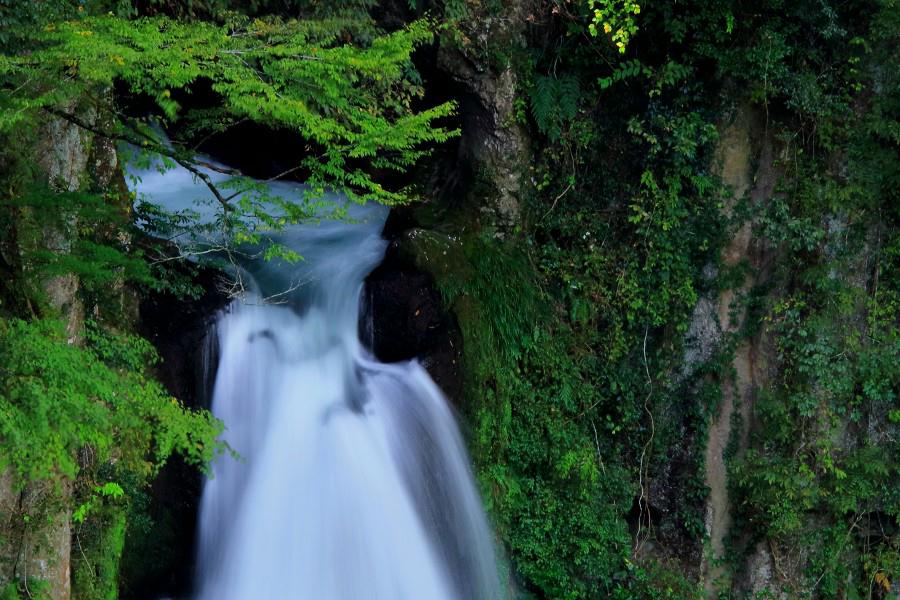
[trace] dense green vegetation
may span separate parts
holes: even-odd
[[[168,397],[154,381],[142,379],[141,375],[153,362],[153,348],[144,340],[125,336],[113,337],[91,330],[87,349],[67,344],[63,324],[50,320],[24,321],[12,319],[3,322],[1,353],[4,365],[3,414],[2,435],[7,444],[3,467],[11,467],[23,482],[61,475],[73,479],[82,468],[76,459],[77,451],[86,446],[91,448],[94,464],[105,464],[115,452],[117,467],[126,472],[149,475],[174,451],[179,451],[199,465],[205,465],[217,447],[209,443],[220,431],[220,426],[211,420],[208,413],[188,413],[176,400]]]
[[[896,267],[898,212],[898,119],[897,40],[900,17],[894,5],[887,3],[871,14],[870,28],[840,53],[842,86],[830,80],[828,88],[793,90],[785,79],[779,84],[801,119],[800,134],[810,128],[808,143],[783,142],[793,152],[784,165],[795,172],[782,180],[782,197],[775,199],[760,218],[759,227],[785,253],[771,281],[781,292],[762,307],[765,326],[775,338],[778,376],[761,394],[757,408],[760,424],[755,445],[734,467],[734,485],[744,501],[743,517],[750,528],[760,527],[778,544],[785,560],[796,560],[799,548],[807,548],[807,579],[795,582],[790,592],[799,596],[815,592],[824,597],[884,592],[897,573],[898,550],[897,509],[900,504],[897,456],[898,363]],[[800,94],[817,96],[809,101]]]
[[[518,592],[525,598],[695,598],[705,594],[698,579],[709,552],[705,522],[704,452],[709,424],[719,407],[737,346],[750,343],[768,361],[747,423],[737,423],[727,466],[733,519],[724,564],[737,583],[756,547],[768,548],[776,572],[763,596],[882,599],[900,577],[900,400],[900,190],[900,7],[895,0],[664,1],[414,2],[390,9],[367,2],[172,0],[20,3],[0,0],[0,187],[3,289],[0,298],[0,465],[15,472],[18,487],[41,481],[74,483],[69,505],[83,560],[73,566],[74,594],[80,598],[115,598],[129,507],[173,451],[202,466],[216,450],[220,426],[206,412],[187,410],[148,376],[153,350],[133,335],[127,297],[153,289],[186,294],[193,286],[148,262],[119,185],[86,176],[78,190],[65,190],[37,167],[40,132],[55,118],[197,171],[197,144],[244,122],[293,133],[302,157],[287,175],[311,182],[309,197],[300,205],[272,198],[240,176],[214,193],[225,243],[264,242],[269,232],[312,216],[329,188],[361,201],[407,203],[428,186],[407,187],[384,173],[407,171],[427,158],[431,147],[457,136],[454,101],[428,103],[429,88],[413,66],[432,42],[461,51],[485,74],[515,73],[514,124],[530,138],[517,226],[502,236],[479,215],[493,194],[492,173],[479,170],[464,202],[429,203],[415,215],[425,231],[409,251],[433,276],[463,335],[464,408],[476,471]],[[753,159],[762,164],[760,147],[771,150],[772,193],[736,198],[720,179],[720,134],[738,112],[750,115]],[[695,361],[689,336],[698,303],[753,282],[729,307],[744,323]],[[47,298],[48,280],[77,276],[80,300],[96,320],[66,333],[65,314]],[[730,239],[749,223],[756,253],[733,263],[722,259]],[[508,18],[519,28],[516,35],[475,35],[482,23]],[[161,231],[173,217],[144,212]],[[297,258],[271,242],[266,255]],[[189,215],[179,215],[178,227],[194,227]]]
[[[628,8],[629,3],[596,3],[597,13],[569,3],[546,2],[530,8],[528,45],[494,48],[523,81],[520,117],[541,150],[521,237],[511,247],[474,240],[462,286],[451,281],[449,294],[463,327],[476,433],[473,446],[484,489],[519,576],[537,597],[692,597],[700,593],[685,582],[675,585],[652,561],[635,561],[632,551],[650,537],[660,559],[695,565],[703,540],[703,449],[705,430],[730,373],[730,351],[745,338],[774,339],[777,376],[762,389],[752,417],[750,449],[731,458],[731,490],[740,520],[731,537],[729,559],[736,572],[758,539],[771,541],[781,582],[768,591],[796,597],[867,597],[885,592],[897,569],[897,319],[889,283],[897,237],[897,6],[893,3],[657,3]],[[726,239],[749,219],[775,265],[773,274],[733,307],[749,311],[745,328],[685,378],[685,335],[697,299],[738,285],[751,267],[745,262],[729,267],[719,260]],[[762,204],[741,201],[731,215],[723,209],[727,192],[715,178],[717,130],[737,104],[750,102],[777,151],[777,196]],[[671,478],[673,462],[680,471],[680,511],[646,531],[641,516],[625,518],[655,503],[645,482],[660,472]]]

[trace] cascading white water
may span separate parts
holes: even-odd
[[[278,235],[280,242],[304,256],[302,263],[251,261],[241,265],[253,291],[221,313],[214,329],[218,361],[211,409],[227,426],[225,438],[242,458],[222,457],[213,465],[214,477],[206,483],[201,502],[197,594],[201,600],[288,598],[323,600],[471,600],[504,598],[490,533],[467,461],[466,453],[447,401],[419,363],[385,364],[376,361],[358,340],[360,298],[364,277],[381,261],[387,244],[380,236],[387,209],[354,206],[351,221],[295,227]],[[184,208],[207,194],[185,171],[173,170],[160,177],[145,171],[137,190],[169,209]],[[272,183],[275,192],[283,196],[298,195],[299,187]],[[262,298],[294,288],[277,306]]]

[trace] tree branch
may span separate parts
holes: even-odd
[[[44,107],[45,111],[66,121],[80,128],[105,138],[128,143],[138,147],[148,148],[156,153],[171,159],[202,181],[221,205],[227,214],[235,210],[229,201],[233,197],[225,198],[208,174],[201,171],[198,165],[177,152],[160,144],[148,135],[137,132],[132,132],[142,140],[125,134],[106,131],[68,112],[50,107]],[[207,163],[203,163],[204,167],[227,173]],[[230,174],[234,173],[233,169]]]

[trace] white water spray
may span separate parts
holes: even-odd
[[[295,227],[279,235],[279,241],[304,256],[303,263],[250,261],[242,265],[255,293],[233,303],[218,319],[213,332],[218,359],[211,411],[226,424],[225,438],[243,459],[221,456],[213,466],[214,477],[207,482],[201,502],[197,594],[200,600],[247,600],[261,598],[332,600],[493,600],[503,598],[491,534],[478,497],[458,429],[442,394],[419,363],[381,364],[369,355],[358,339],[360,297],[365,276],[381,261],[387,244],[380,236],[387,210],[378,206],[352,209],[353,222],[331,222]],[[207,194],[187,173],[176,169],[159,178],[147,172],[137,190],[169,209],[181,209]],[[280,297],[286,304],[270,305],[260,299],[296,286],[300,287]],[[272,185],[283,197],[299,193],[299,187],[281,183]]]

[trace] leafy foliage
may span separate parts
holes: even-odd
[[[337,191],[357,202],[401,203],[410,199],[406,191],[385,186],[379,173],[404,171],[427,153],[429,144],[442,142],[457,133],[436,124],[455,110],[451,102],[419,111],[415,106],[423,91],[409,57],[415,48],[431,40],[430,23],[420,20],[392,33],[378,35],[368,18],[336,15],[321,19],[289,20],[273,17],[252,19],[237,13],[225,13],[224,22],[182,21],[161,17],[129,19],[112,15],[86,16],[80,6],[79,18],[50,22],[33,34],[19,52],[0,55],[0,85],[10,92],[0,100],[0,131],[7,132],[18,126],[30,127],[47,115],[61,118],[99,135],[132,145],[151,155],[163,157],[161,168],[180,164],[209,186],[219,213],[215,224],[221,244],[259,242],[269,239],[265,233],[322,214],[326,192]],[[232,177],[220,185],[196,163],[195,150],[188,140],[167,141],[146,119],[126,117],[111,107],[102,92],[117,86],[153,103],[163,123],[175,124],[193,140],[202,139],[247,120],[272,128],[296,132],[303,158],[280,176],[300,177],[309,184],[301,199],[278,197],[245,177]],[[183,111],[181,101],[199,87],[210,90],[216,100],[210,108]],[[270,254],[290,258],[286,250],[269,240]],[[91,120],[78,116],[92,113],[99,116]],[[72,110],[72,101],[88,104]]]
[[[41,296],[40,284],[51,278],[66,275],[77,275],[85,291],[99,298],[113,286],[129,283],[155,287],[158,283],[142,251],[128,241],[135,232],[118,202],[101,194],[84,192],[57,192],[42,184],[31,184],[19,194],[0,200],[0,205],[12,215],[16,215],[16,233],[22,259],[22,265],[27,274],[20,283],[34,296]]]
[[[432,126],[433,121],[450,113],[450,104],[411,114],[410,103],[421,91],[407,79],[410,52],[430,37],[427,22],[418,22],[403,30],[374,39],[365,49],[341,44],[341,22],[279,21],[254,21],[238,18],[224,26],[144,18],[132,22],[105,15],[48,25],[30,54],[3,58],[0,70],[15,89],[7,99],[2,126],[7,128],[36,108],[55,108],[64,97],[79,97],[122,80],[135,92],[151,96],[167,119],[176,119],[180,107],[171,92],[205,79],[222,99],[224,109],[232,119],[247,118],[269,126],[292,128],[321,150],[303,162],[312,188],[321,194],[325,185],[349,192],[358,200],[399,201],[403,196],[385,189],[359,168],[351,168],[353,160],[368,160],[375,168],[401,170],[423,155],[422,143],[445,140],[452,133]],[[136,124],[121,123],[108,134],[161,151],[161,142]]]
[[[574,598],[614,588],[614,580],[606,574],[615,573],[628,553],[629,539],[624,523],[615,517],[629,501],[626,475],[614,465],[606,466],[604,460],[615,446],[597,447],[597,429],[605,433],[609,422],[593,421],[594,413],[583,414],[598,397],[586,383],[583,361],[590,361],[590,357],[570,355],[573,337],[549,315],[551,307],[538,289],[534,271],[525,255],[514,246],[494,247],[479,237],[468,240],[463,250],[465,268],[440,281],[447,301],[452,302],[462,325],[467,373],[467,397],[473,429],[472,452],[485,499],[501,536],[507,543],[517,570],[529,582],[553,597]]]
[[[25,43],[49,21],[59,20],[74,17],[77,13],[76,4],[68,0],[49,0],[38,2],[22,2],[18,0],[1,0],[0,5],[0,50],[5,52],[19,44]]]
[[[18,474],[20,483],[60,475],[74,478],[81,469],[77,457],[78,450],[88,446],[100,464],[115,456],[120,469],[146,476],[153,474],[173,452],[180,452],[191,462],[202,466],[224,448],[215,440],[223,428],[209,413],[189,411],[176,400],[165,394],[157,382],[146,379],[141,372],[146,365],[152,364],[154,353],[148,342],[129,336],[109,336],[94,332],[94,348],[81,348],[68,343],[63,326],[53,320],[25,321],[14,319],[0,322],[2,373],[0,437],[3,441],[2,465],[12,468]]]
[[[571,76],[558,79],[553,77],[535,76],[534,87],[530,90],[531,108],[532,114],[540,131],[553,140],[559,139],[563,125],[575,118],[578,108],[580,93],[580,87],[577,79]]]
[[[811,549],[802,580],[791,582],[793,593],[831,598],[882,593],[882,581],[896,580],[900,490],[898,486],[897,408],[900,404],[900,370],[897,363],[900,314],[894,301],[897,285],[895,250],[900,238],[896,169],[883,167],[900,159],[900,144],[889,132],[896,130],[900,109],[897,85],[882,86],[882,70],[896,72],[899,56],[896,50],[897,30],[884,29],[898,17],[888,2],[871,17],[869,65],[854,59],[853,48],[838,47],[837,52],[850,52],[838,75],[857,82],[850,90],[881,89],[868,98],[868,111],[852,110],[849,89],[830,89],[833,79],[814,92],[824,99],[808,107],[799,88],[776,85],[768,100],[791,93],[786,103],[800,113],[800,133],[814,125],[816,132],[802,145],[788,139],[790,172],[797,173],[783,182],[783,194],[769,205],[760,220],[760,229],[787,253],[777,277],[786,292],[767,306],[766,331],[777,343],[778,379],[757,404],[758,445],[733,467],[736,488],[742,499],[747,527],[763,531],[791,558],[803,547]],[[847,176],[834,171],[822,150],[841,153]]]
[[[72,572],[73,595],[78,598],[93,600],[112,600],[119,597],[119,578],[120,563],[125,542],[126,532],[129,526],[123,501],[116,499],[125,494],[120,486],[115,494],[103,492],[119,484],[108,483],[103,486],[97,486],[89,501],[91,505],[90,513],[81,521],[76,521],[74,536],[79,552],[74,556]]]
[[[638,3],[631,0],[588,0],[588,6],[593,12],[593,19],[588,28],[591,36],[597,36],[600,29],[611,38],[620,53],[624,53],[629,40],[638,32],[634,17],[640,14],[641,8]]]
[[[746,265],[725,269],[718,259],[724,240],[748,217],[761,223],[756,236],[772,246],[774,275],[735,309],[749,309],[744,335],[764,335],[778,342],[779,378],[759,393],[751,451],[731,461],[731,496],[743,509],[738,527],[756,540],[767,536],[779,553],[802,565],[788,593],[832,597],[878,593],[875,576],[893,582],[896,543],[896,467],[896,346],[897,319],[892,294],[897,199],[896,68],[896,3],[679,2],[642,5],[639,18],[618,2],[592,6],[550,1],[537,4],[529,18],[529,46],[513,60],[533,111],[518,113],[523,125],[531,125],[540,159],[530,173],[537,187],[529,202],[521,247],[535,280],[512,282],[480,252],[462,297],[454,300],[467,344],[493,338],[493,351],[465,350],[469,368],[477,374],[470,393],[484,413],[476,417],[476,462],[524,587],[541,597],[693,597],[700,593],[689,585],[650,590],[648,574],[660,566],[636,559],[627,544],[640,545],[642,538],[604,536],[622,526],[646,478],[660,472],[685,474],[677,494],[684,507],[651,533],[658,551],[694,564],[703,535],[703,441],[730,368],[734,339],[726,339],[717,353],[686,377],[684,336],[697,301],[746,278]],[[735,104],[748,99],[758,107],[768,131],[779,131],[781,188],[760,212],[724,212],[724,191],[711,170],[717,123]],[[529,348],[503,364],[500,331],[508,308],[491,303],[486,296],[512,293],[516,309],[529,311],[523,284],[540,289],[543,304],[529,321],[512,343]],[[593,488],[584,496],[555,477],[599,453],[611,488]],[[599,40],[604,19],[630,20],[618,50]],[[561,112],[557,84],[579,81],[571,106]],[[580,507],[599,498],[619,505],[583,514]],[[735,534],[730,557],[738,569],[746,548]],[[590,561],[564,549],[586,547],[607,556]],[[535,449],[533,455],[512,452],[521,446]],[[621,33],[611,20],[606,35]],[[542,526],[554,522],[553,536]]]

